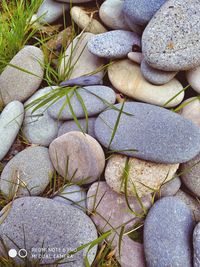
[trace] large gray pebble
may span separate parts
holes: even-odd
[[[95,135],[99,141],[103,146],[108,147],[113,133],[115,134],[110,146],[110,149],[134,157],[155,162],[166,163],[179,163],[188,161],[198,154],[200,150],[200,129],[190,121],[175,113],[166,109],[153,105],[134,102],[127,102],[125,104],[118,123],[116,132],[114,132],[114,127],[117,123],[117,119],[122,108],[122,104],[118,104],[113,107],[120,109],[119,110],[109,109],[100,114],[95,123]]]
[[[198,223],[195,228],[193,234],[193,247],[194,251],[193,260],[194,267],[200,267],[200,223]]]
[[[44,56],[42,50],[36,47],[28,45],[18,52],[15,56],[10,62],[13,66],[8,65],[5,69],[0,76],[0,92],[3,102],[6,104],[14,100],[18,100],[22,102],[32,95],[39,87],[42,81],[44,72],[44,66],[43,68],[44,60]]]
[[[77,89],[77,92],[80,96],[87,110],[88,117],[89,116],[93,116],[100,113],[102,111],[107,108],[110,104],[114,104],[116,100],[116,97],[114,91],[110,88],[106,86],[100,86],[96,85],[98,86],[87,86],[83,88]],[[53,118],[55,119],[66,120],[73,119],[73,116],[70,110],[70,108],[68,104],[65,105],[65,107],[62,112],[60,112],[62,109],[63,105],[66,101],[66,97],[65,96],[59,100],[55,103],[50,106],[48,110],[48,114]],[[70,102],[74,112],[77,118],[84,118],[86,115],[84,111],[83,105],[81,103],[75,92],[71,98],[70,97]]]
[[[143,32],[142,42],[143,46],[142,49],[145,59],[152,67],[164,70],[171,71],[190,70],[200,65],[200,44],[199,40],[200,24],[200,4],[199,0],[168,0],[159,10],[151,20]]]
[[[30,143],[35,144],[46,146],[50,146],[49,145],[57,136],[58,131],[59,127],[59,122],[50,117],[47,111],[48,103],[42,107],[38,108],[37,110],[33,112],[33,110],[40,104],[38,103],[32,106],[34,107],[27,106],[31,103],[37,99],[48,94],[49,93],[54,89],[58,88],[56,87],[47,87],[37,91],[34,95],[25,102],[25,117],[22,130],[25,137]]]
[[[181,201],[175,197],[166,197],[156,202],[150,210],[146,218],[144,226],[144,245],[145,255],[148,267],[167,267],[171,266],[182,267],[192,267],[192,260],[191,241],[192,233],[194,225],[191,212],[187,206]]]
[[[90,52],[99,57],[108,58],[121,58],[126,57],[127,54],[132,51],[133,44],[134,45],[136,45],[140,47],[140,39],[137,34],[129,31],[119,30],[113,30],[115,31],[110,31],[105,33],[99,34],[91,38],[88,43],[88,48]]]
[[[6,106],[3,111],[0,115],[0,160],[2,160],[9,150],[13,143],[20,129],[21,125],[23,121],[24,113],[24,109],[23,104],[17,101],[13,101]]]
[[[27,258],[31,261],[40,260],[39,256],[43,255],[40,263],[42,263],[46,266],[54,262],[75,249],[98,238],[96,229],[89,217],[83,212],[78,209],[71,206],[70,205],[66,206],[50,199],[38,197],[24,197],[15,200],[12,204],[11,209],[3,222],[0,226],[0,236],[6,244],[8,249],[16,249],[18,253],[20,248],[26,248],[28,254]],[[85,267],[84,258],[89,248],[87,247],[72,256],[61,260],[60,267]],[[95,246],[88,252],[88,258],[89,264],[92,264],[96,254],[97,246]],[[25,261],[18,256],[13,259],[16,263],[21,264]],[[40,253],[42,249],[44,249],[44,253]]]
[[[31,147],[27,148],[19,153],[9,161],[3,170],[1,175],[0,186],[2,193],[8,197],[13,197],[16,191],[17,196],[20,196],[38,195],[43,192],[49,183],[54,171],[52,164],[50,160],[48,149],[44,147]]]

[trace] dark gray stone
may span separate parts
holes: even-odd
[[[126,102],[122,111],[119,123],[110,147],[111,150],[119,151],[120,153],[138,158],[155,162],[166,163],[179,163],[188,161],[197,155],[200,150],[200,129],[190,121],[175,113],[166,109],[156,106],[148,104],[133,102]],[[111,139],[112,134],[118,118],[122,104],[118,104],[113,107],[120,109],[118,110],[110,109],[105,111],[100,114],[95,123],[95,136],[103,146],[108,147]]]
[[[194,267],[200,267],[200,223],[198,223],[195,228],[193,234],[193,247],[194,251],[193,258],[193,263]]]
[[[127,54],[132,51],[133,44],[134,45],[141,46],[140,39],[138,35],[136,33],[128,31],[120,30],[115,30],[96,35],[89,40],[88,44],[88,48],[91,53],[100,57],[109,58],[121,58],[126,57]]]
[[[39,260],[39,257],[43,255],[41,263],[45,264],[52,263],[60,259],[64,255],[75,249],[96,239],[97,237],[97,232],[95,227],[91,220],[85,213],[70,205],[64,205],[56,201],[50,199],[38,197],[24,197],[15,200],[12,204],[11,209],[0,226],[0,236],[6,244],[8,249],[15,249],[17,250],[26,248],[28,254],[27,257],[31,260]],[[58,265],[64,267],[84,267],[84,257],[88,249],[88,247],[70,257],[64,259],[60,262],[68,262]],[[97,248],[96,246],[88,253],[88,259],[90,264],[93,262]],[[22,264],[24,261],[18,256],[14,258],[15,263]],[[41,253],[40,249],[47,249]],[[12,239],[17,245],[17,246],[11,241]],[[54,264],[53,266],[58,266]]]
[[[98,76],[100,75],[89,75],[87,76],[83,76],[72,79],[67,80],[62,82],[61,84],[60,82],[60,86],[82,86],[97,85],[102,83],[102,81],[101,77]]]
[[[87,110],[88,116],[93,116],[100,113],[101,112],[105,109],[111,104],[114,104],[116,100],[116,96],[113,90],[110,88],[106,86],[95,85],[93,86],[88,86],[83,88],[77,89],[77,91],[82,99]],[[71,113],[70,108],[67,104],[62,112],[60,112],[62,108],[64,103],[66,103],[66,97],[63,97],[55,103],[50,106],[48,110],[48,114],[53,118],[62,120],[66,120],[73,119],[73,117]],[[70,98],[70,102],[74,112],[77,118],[83,118],[85,117],[85,113],[82,105],[80,101],[76,95],[76,93],[74,93]]]
[[[192,247],[191,243],[192,235],[194,224],[191,212],[187,206],[181,201],[175,197],[166,197],[156,202],[150,210],[146,218],[144,226],[144,245],[145,255],[148,267],[167,267],[171,266],[176,267],[192,267],[192,253],[191,249]]]

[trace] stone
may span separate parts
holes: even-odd
[[[194,69],[186,71],[186,78],[191,87],[198,93],[200,93],[200,77],[199,79],[200,73],[200,68],[199,66]]]
[[[80,186],[76,185],[67,185],[53,197],[53,200],[58,201],[66,205],[72,205],[83,210],[87,209],[86,208],[86,193]]]
[[[105,147],[116,152],[130,156],[153,162],[170,164],[187,162],[198,154],[200,150],[200,129],[190,121],[175,113],[166,109],[156,106],[142,103],[132,102],[126,102],[122,108],[122,104],[114,105],[112,109],[109,109],[101,113],[96,120],[95,125],[95,135],[98,141]],[[119,116],[120,114],[120,118],[113,136],[113,130]]]
[[[47,23],[49,24],[55,21],[60,17],[69,9],[69,5],[67,4],[60,3],[53,0],[44,0],[39,8],[37,13],[37,17],[41,23]]]
[[[112,85],[118,90],[122,93],[132,98],[145,102],[152,104],[161,106],[172,107],[176,106],[181,103],[184,97],[183,87],[181,83],[176,79],[171,80],[170,82],[164,85],[153,85],[145,80],[141,73],[140,67],[135,63],[127,59],[123,60],[117,61],[108,67],[108,73],[109,79]]]
[[[192,267],[191,235],[193,231],[194,223],[192,219],[192,215],[189,209],[182,201],[175,197],[166,197],[157,201],[150,210],[145,220],[144,227],[144,248],[147,265],[149,267],[166,266],[177,266]]]
[[[102,84],[102,79],[97,75],[89,75],[87,76],[83,76],[76,78],[64,81],[65,82],[60,83],[60,86],[84,86],[97,85]]]
[[[160,164],[142,160],[135,158],[129,158],[126,156],[118,154],[113,154],[111,158],[108,161],[105,171],[105,177],[106,181],[111,188],[115,191],[119,193],[126,193],[131,196],[131,195],[136,196],[136,193],[140,197],[153,193],[159,190],[162,185],[166,182],[172,179],[180,164]],[[123,175],[126,168],[126,164],[128,167],[128,173],[126,177]],[[127,177],[127,187],[125,180]]]
[[[87,184],[93,182],[99,178],[102,173],[104,169],[105,163],[105,156],[103,150],[97,141],[92,137],[86,134],[76,131],[72,131],[61,136],[57,138],[51,143],[49,148],[50,156],[52,162],[55,168],[59,174],[67,180],[74,183],[79,182],[79,184]]]
[[[63,81],[67,79],[71,79],[76,78],[87,75],[94,74],[98,75],[102,80],[104,74],[102,69],[105,63],[104,59],[101,59],[98,57],[89,52],[87,45],[88,41],[95,35],[91,33],[82,33],[76,37],[68,47],[65,52],[63,57],[61,63],[59,70],[59,75],[63,77]]]
[[[181,186],[181,179],[177,176],[176,176],[170,180],[162,185],[159,192],[158,192],[157,196],[158,198],[162,197],[166,197],[175,195],[177,193]]]
[[[0,115],[0,160],[1,160],[5,157],[12,145],[15,140],[23,122],[24,112],[23,104],[22,104],[18,101],[12,101],[6,106]]]
[[[88,121],[88,130],[87,127],[87,120],[85,119],[79,119],[78,121],[83,131],[91,136],[95,138],[94,127],[95,122],[96,118],[89,118]],[[69,132],[74,131],[81,131],[81,130],[78,126],[74,120],[70,121],[67,121],[63,123],[59,129],[58,133],[58,137]]]
[[[181,190],[178,190],[178,191],[175,196],[178,198],[187,205],[190,210],[191,210],[193,218],[194,221],[198,222],[200,221],[200,217],[199,202],[198,200],[187,193]]]
[[[127,55],[130,60],[136,63],[141,64],[142,60],[143,60],[143,56],[141,52],[129,52],[128,55]]]
[[[38,108],[35,112],[34,110],[39,104],[40,103],[36,103],[32,106],[29,105],[32,103],[37,99],[48,94],[54,89],[59,88],[55,86],[51,87],[47,87],[39,90],[30,98],[25,102],[25,117],[22,130],[23,134],[29,143],[47,146],[57,137],[59,126],[59,122],[50,117],[46,109],[47,109],[49,103],[48,103],[42,107]]]
[[[61,2],[72,3],[74,4],[79,3],[84,3],[89,2],[94,0],[59,0]],[[59,1],[57,0],[55,0],[57,1]]]
[[[71,17],[74,22],[79,26],[79,28],[83,30],[83,28],[86,32],[90,32],[94,34],[97,34],[106,32],[108,30],[96,19],[95,18],[95,13],[99,12],[96,10],[89,12],[90,11],[86,8],[85,7],[73,6],[70,11]]]
[[[180,71],[192,69],[200,65],[200,45],[199,41],[200,21],[199,17],[200,15],[200,2],[197,0],[169,0],[161,7],[148,24],[143,33],[142,40],[142,50],[146,61],[154,68],[169,71]]]
[[[69,252],[74,251],[83,244],[87,244],[98,238],[97,231],[91,220],[85,213],[70,205],[66,205],[50,199],[41,197],[23,197],[13,201],[9,212],[0,226],[0,235],[8,249],[15,249],[18,253],[20,248],[24,248],[24,237],[26,241],[27,260],[34,262],[40,260],[40,264],[53,266],[53,262],[55,266],[55,261],[60,261],[59,266],[64,267],[64,266],[75,267],[85,267],[84,258],[86,255],[89,263],[91,265],[96,255],[97,250],[97,246],[95,246],[87,253],[88,247],[83,249],[71,256],[70,257]],[[18,256],[13,259],[15,263],[22,265],[25,261]],[[5,253],[5,249],[1,248],[1,255]],[[40,252],[44,248],[44,253]]]
[[[74,113],[77,118],[84,118],[86,117],[86,113],[85,113],[83,103],[85,106],[87,110],[87,115],[90,117],[98,114],[104,110],[111,105],[115,104],[116,98],[114,91],[110,88],[106,86],[100,86],[96,85],[94,86],[87,86],[83,88],[78,89],[72,94],[69,93],[70,97],[70,102],[73,109]],[[48,113],[52,118],[62,120],[66,120],[73,119],[73,115],[69,106],[66,102],[66,96],[64,96],[53,104],[48,108]],[[81,98],[83,102],[80,101],[79,97]],[[65,107],[63,110],[63,105],[65,105]]]
[[[196,196],[200,197],[200,175],[199,177],[200,169],[200,153],[195,157],[193,158],[189,161],[183,164],[182,163],[180,167],[181,169],[181,178],[183,182],[189,190],[195,194]]]
[[[200,100],[196,97],[191,97],[193,98],[189,98],[182,103],[183,106],[181,110],[180,109],[180,114],[184,117],[190,120],[199,127],[200,127]]]
[[[125,30],[129,30],[129,27],[125,20],[125,19],[122,12],[123,0],[105,0],[100,7],[99,11],[99,15],[101,19],[105,25],[112,29],[118,30],[120,29]]]
[[[193,256],[193,266],[195,267],[199,267],[200,265],[200,223],[198,223],[195,228],[193,234],[193,247],[194,251]]]
[[[165,84],[169,82],[174,78],[177,73],[178,72],[168,72],[160,70],[153,68],[144,60],[142,60],[141,67],[141,72],[144,78],[149,82],[156,85],[160,85]]]
[[[128,24],[136,24],[144,26],[149,22],[154,15],[161,7],[166,1],[167,0],[143,0],[139,1],[135,0],[125,0],[123,6],[123,10],[124,16]]]
[[[53,174],[54,170],[49,157],[49,153],[47,148],[43,147],[36,146],[34,147],[29,147],[25,149],[13,157],[7,164],[3,170],[1,175],[0,186],[1,192],[8,197],[12,198],[15,194],[20,197],[25,196],[33,196],[41,194],[45,190],[48,185]]]
[[[91,38],[88,43],[88,48],[91,53],[99,57],[107,58],[111,59],[120,58],[126,57],[128,53],[132,51],[132,47],[135,45],[139,47],[141,46],[140,39],[138,35],[136,33],[128,31],[120,30],[115,30],[96,35]]]
[[[0,94],[5,105],[14,100],[17,100],[23,102],[35,92],[39,87],[42,81],[44,72],[43,63],[44,65],[44,56],[42,51],[38,47],[27,45],[15,55],[15,57],[9,62],[13,65],[8,65],[0,75]],[[19,68],[24,69],[30,73],[17,69]]]

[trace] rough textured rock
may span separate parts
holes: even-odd
[[[150,161],[161,163],[179,163],[188,161],[197,155],[200,150],[200,129],[190,121],[175,113],[166,109],[152,105],[134,102],[126,102],[124,105],[122,110],[122,104],[113,105],[119,110],[110,109],[103,112],[99,115],[95,123],[95,135],[99,141],[103,146],[108,147],[112,150],[117,151],[121,151],[122,154]],[[122,111],[116,132],[110,146],[109,145],[112,136],[113,130],[120,112],[120,108]]]
[[[0,75],[0,92],[2,100],[6,104],[14,100],[24,101],[34,93],[39,87],[42,81],[44,71],[42,65],[44,60],[44,56],[41,50],[34,46],[26,46],[21,50],[20,50],[10,62],[12,65],[8,65]],[[23,69],[31,73],[31,74],[24,71],[17,69],[19,68]]]
[[[156,202],[150,210],[146,218],[144,226],[144,246],[146,261],[148,267],[156,267],[160,266],[164,267],[173,266],[177,266],[192,267],[192,261],[191,240],[194,224],[192,219],[192,215],[189,209],[182,201],[175,197],[166,197]]]
[[[98,179],[103,171],[105,164],[105,158],[104,153],[101,147],[97,141],[89,135],[80,132],[74,131],[65,134],[55,139],[50,145],[49,150],[51,159],[54,166],[58,173],[66,179],[72,182],[79,182],[83,184],[90,183]]]
[[[190,98],[189,98],[182,103],[184,105],[180,112],[181,115],[186,118],[190,120],[199,127],[200,127],[200,100],[198,98],[194,97]]]
[[[195,228],[193,234],[193,249],[194,247],[193,261],[194,267],[199,267],[200,265],[200,223],[198,223]]]

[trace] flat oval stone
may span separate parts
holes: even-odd
[[[174,178],[169,181],[165,183],[161,186],[160,190],[157,195],[158,198],[162,197],[166,197],[175,195],[177,193],[181,186],[181,180],[178,176],[174,176],[176,177]]]
[[[91,11],[90,13],[87,9],[87,8],[77,6],[73,6],[70,11],[71,17],[75,23],[79,26],[80,29],[84,29],[85,32],[90,32],[94,34],[97,34],[107,32],[107,30],[98,20],[94,18],[94,14],[93,16]],[[96,12],[98,12],[97,9]],[[95,10],[94,13],[95,15]]]
[[[146,25],[151,19],[154,15],[166,1],[167,0],[140,0],[142,1],[134,0],[125,0],[123,5],[123,9],[124,17],[128,20],[129,24],[133,24]]]
[[[91,53],[99,57],[108,58],[121,58],[126,57],[127,54],[132,51],[132,46],[136,45],[140,47],[141,45],[139,36],[135,33],[129,31],[119,30],[114,30],[112,31],[111,31],[94,36],[89,40],[88,44],[88,48]]]
[[[165,84],[169,82],[174,78],[177,73],[178,72],[168,72],[152,68],[144,59],[141,63],[141,72],[145,79],[149,82],[156,85],[160,85]]]
[[[179,71],[192,69],[200,65],[200,45],[199,41],[200,23],[199,17],[200,15],[200,2],[197,0],[168,0],[153,17],[143,32],[142,41],[142,49],[145,59],[152,67],[163,70],[170,71]]]
[[[95,125],[96,118],[88,118],[88,125],[86,119],[79,119],[78,121],[83,131],[91,136],[95,138],[94,127],[94,123]],[[67,121],[62,124],[59,129],[58,133],[58,137],[66,133],[73,131],[81,131],[81,130],[78,126],[74,120],[70,121]],[[88,126],[88,128],[86,127]]]
[[[24,109],[23,104],[17,101],[13,101],[8,104],[4,109],[0,115],[0,160],[2,160],[5,156],[9,150],[15,140],[16,137],[19,131],[23,121],[24,115]]]
[[[156,267],[160,266],[164,267],[173,266],[177,266],[192,267],[192,259],[191,242],[190,242],[193,230],[194,224],[192,219],[192,215],[188,207],[181,201],[175,197],[168,197],[160,199],[156,202],[150,210],[145,220],[144,227],[144,246],[146,261],[148,267]]]
[[[95,85],[97,86],[87,86],[83,88],[77,89],[77,91],[82,99],[87,110],[87,113],[90,117],[98,114],[104,110],[111,105],[115,104],[116,98],[114,91],[109,87],[105,86],[101,86]],[[69,105],[66,104],[64,109],[62,110],[63,105],[66,103],[66,98],[65,96],[53,104],[48,108],[48,113],[51,117],[55,119],[66,120],[73,119],[73,116],[70,109]],[[80,101],[75,92],[71,97],[70,100],[71,105],[75,114],[77,118],[85,118],[86,116],[83,106]]]
[[[200,265],[200,223],[198,223],[195,228],[193,234],[193,250],[194,248],[193,261],[194,267],[199,267]]]
[[[77,131],[73,131],[65,134],[55,139],[50,145],[49,149],[51,160],[55,168],[59,174],[67,180],[74,182],[78,182],[82,184],[87,184],[92,182],[98,179],[102,173],[104,169],[105,163],[105,156],[103,150],[98,142],[92,137],[86,134]]]
[[[41,194],[45,189],[49,183],[54,171],[52,164],[50,160],[48,149],[44,147],[31,147],[27,148],[19,153],[10,160],[5,167],[1,175],[0,186],[1,192],[7,196],[12,198],[16,193],[18,197],[19,196],[28,196],[32,195],[33,196]]]
[[[170,82],[164,85],[153,85],[145,80],[141,73],[140,67],[135,63],[127,59],[121,60],[115,62],[108,67],[108,73],[109,79],[113,86],[122,93],[128,96],[141,101],[161,106],[172,107],[176,106],[181,103],[184,97],[183,87],[181,83],[176,79],[171,80]]]
[[[9,211],[2,217],[6,217],[0,225],[0,235],[6,245],[7,249],[14,249],[18,252],[20,248],[26,247],[27,253],[27,259],[32,262],[40,261],[40,264],[48,266],[55,266],[55,261],[60,260],[59,266],[64,267],[67,265],[70,267],[85,267],[84,260],[87,253],[88,262],[91,266],[97,251],[97,246],[94,246],[88,253],[88,247],[81,250],[70,257],[69,252],[73,251],[81,246],[81,245],[90,243],[98,238],[97,231],[92,221],[85,213],[70,205],[66,205],[50,199],[42,197],[23,197],[13,201]],[[17,256],[13,260],[18,265],[23,265],[25,260]],[[1,256],[6,253],[5,250],[1,250]],[[24,236],[26,239],[26,245],[24,245]],[[44,254],[40,250],[45,251]],[[62,258],[67,255],[68,257]]]
[[[196,97],[191,97],[193,98],[189,98],[182,103],[183,107],[180,112],[180,116],[181,115],[186,118],[190,120],[199,127],[200,127],[200,100]]]
[[[188,82],[193,89],[198,93],[200,93],[200,67],[197,67],[197,68],[190,70],[189,69],[186,73],[186,77]]]
[[[25,117],[24,119],[22,131],[25,137],[30,143],[35,144],[46,146],[50,146],[48,145],[57,137],[59,126],[59,122],[50,117],[46,109],[48,109],[47,108],[49,104],[47,104],[33,112],[34,108],[36,108],[39,103],[35,104],[33,107],[29,107],[28,105],[37,99],[41,97],[46,95],[52,91],[52,89],[56,89],[58,87],[52,86],[54,87],[47,87],[39,90],[33,95],[25,102]]]
[[[59,76],[63,77],[63,81],[67,79],[71,79],[87,75],[94,74],[94,73],[100,77],[102,79],[104,74],[101,68],[104,64],[105,63],[104,59],[101,59],[98,57],[89,52],[87,45],[88,41],[95,35],[91,33],[82,33],[76,37],[68,47],[65,52],[60,65],[59,72]]]
[[[139,197],[156,192],[164,183],[172,179],[180,164],[163,164],[155,163],[134,158],[129,158],[123,155],[117,154],[113,154],[111,158],[108,161],[105,171],[105,177],[106,181],[111,188],[115,191],[119,193],[123,193],[127,192],[128,195],[136,196],[136,192]],[[128,164],[129,168],[127,179],[127,187],[125,187],[125,181],[123,175],[126,164]]]
[[[116,123],[120,113],[120,109],[122,109],[122,104],[113,105],[119,110],[110,109],[105,111],[100,114],[95,123],[95,135],[101,144],[107,148],[126,155],[150,161],[161,163],[169,163],[169,164],[185,162],[196,156],[200,151],[200,129],[190,121],[175,113],[166,109],[156,106],[142,103],[132,102],[128,102],[124,104],[123,112],[121,114],[113,140],[111,140]]]
[[[34,46],[26,46],[21,50],[20,50],[10,62],[13,66],[8,65],[0,75],[0,92],[4,105],[14,100],[22,101],[22,102],[32,95],[39,87],[41,83],[43,78],[44,70],[42,66],[44,63],[44,56],[42,50]],[[26,70],[27,72],[17,69],[19,68]],[[28,72],[33,74],[26,73]]]

